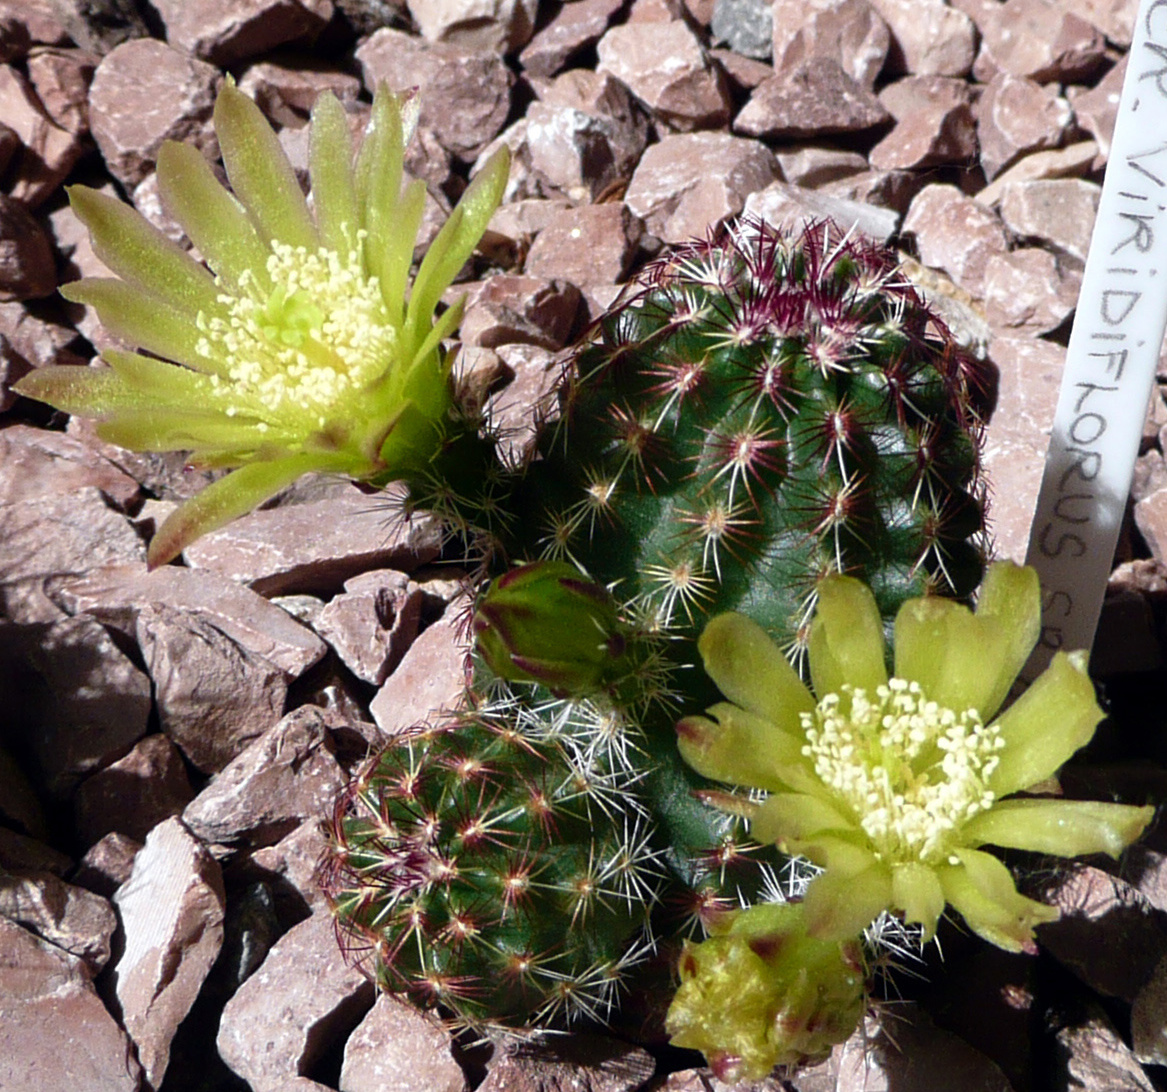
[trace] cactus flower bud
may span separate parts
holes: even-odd
[[[701,1050],[720,1081],[761,1080],[776,1066],[799,1064],[824,1056],[834,1044],[847,1040],[865,1011],[865,975],[858,937],[845,941],[821,941],[808,936],[802,903],[766,903],[726,914],[709,929],[713,935],[702,943],[686,942],[679,964],[681,983],[665,1019],[673,1045]]]
[[[605,587],[587,580],[573,565],[558,561],[540,561],[517,567],[495,580],[476,610],[472,625],[479,651],[490,668],[504,680],[542,683],[558,695],[581,696],[602,689],[607,681],[619,675],[627,645],[615,600]]]

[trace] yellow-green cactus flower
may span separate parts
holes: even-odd
[[[909,600],[900,610],[894,623],[894,676],[887,675],[880,615],[870,590],[852,578],[834,575],[821,582],[807,650],[815,697],[759,626],[739,614],[712,618],[698,643],[706,670],[728,700],[677,724],[683,758],[704,776],[768,792],[764,803],[748,805],[753,836],[825,867],[805,894],[809,930],[819,938],[842,938],[858,933],[887,908],[900,912],[931,936],[947,903],[958,910],[971,930],[1010,952],[1033,946],[1033,926],[1056,918],[1057,910],[1019,895],[1009,871],[984,845],[1069,856],[1102,852],[1115,856],[1140,835],[1153,815],[1152,808],[1014,796],[1045,781],[1091,737],[1102,715],[1085,669],[1085,653],[1057,653],[1048,669],[1011,706],[994,718],[1039,635],[1040,595],[1035,570],[998,562],[986,574],[976,610],[936,597]]]
[[[130,449],[189,452],[197,465],[237,468],[178,509],[160,528],[149,550],[150,565],[164,564],[200,535],[248,511],[308,471],[329,471],[378,485],[424,467],[440,447],[453,405],[448,358],[441,345],[461,320],[461,305],[434,317],[440,298],[471,253],[502,194],[509,167],[504,150],[477,174],[427,253],[410,288],[409,274],[426,191],[420,179],[403,184],[403,155],[418,113],[411,99],[378,87],[362,146],[354,158],[345,110],[329,92],[319,98],[312,113],[310,151],[311,207],[301,191],[289,160],[258,107],[228,80],[216,99],[214,122],[232,194],[222,187],[202,155],[192,146],[169,142],[158,152],[157,173],[163,203],[206,261],[205,267],[127,205],[82,185],[69,188],[70,202],[91,233],[95,251],[117,278],[85,278],[61,289],[66,298],[94,306],[106,330],[151,355],[109,350],[102,354],[109,368],[50,367],[31,373],[16,388],[68,412],[97,417],[101,437]]]
[[[722,1081],[761,1080],[776,1066],[802,1064],[816,1060],[853,1033],[866,1008],[865,972],[859,938],[826,941],[807,936],[803,904],[764,904],[724,914],[710,925],[710,938],[700,943],[686,942],[679,963],[680,985],[666,1016],[666,1027],[673,1045],[701,1050],[717,1077]]]

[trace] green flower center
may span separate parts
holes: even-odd
[[[870,699],[864,689],[844,685],[841,692],[825,696],[813,712],[800,715],[807,742],[801,752],[812,760],[815,773],[847,808],[870,839],[879,858],[893,864],[917,861],[939,865],[950,858],[956,831],[974,815],[991,807],[995,798],[985,783],[999,762],[998,753],[1005,744],[995,723],[985,726],[975,708],[958,713],[928,700],[917,683],[894,677]]]
[[[217,364],[211,382],[228,415],[249,414],[260,417],[259,429],[266,429],[268,420],[285,428],[324,429],[355,395],[378,379],[394,361],[397,333],[384,311],[378,279],[365,274],[359,250],[365,234],[359,233],[357,248],[343,256],[322,246],[314,251],[273,241],[264,278],[245,270],[234,287],[216,278],[223,291],[218,297],[227,317],[198,317],[205,335],[198,344],[199,353]]]

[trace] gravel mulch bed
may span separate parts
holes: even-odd
[[[189,549],[181,562],[146,577],[145,545],[158,521],[208,480],[177,457],[132,454],[98,440],[90,423],[17,398],[7,386],[38,366],[88,363],[111,339],[92,312],[55,294],[59,283],[103,273],[63,189],[80,181],[124,198],[177,239],[159,200],[153,162],[163,139],[186,140],[217,161],[210,109],[227,74],[263,107],[296,165],[306,166],[306,114],[321,89],[334,91],[360,128],[377,81],[421,91],[421,124],[408,167],[429,186],[424,233],[432,238],[474,169],[500,140],[513,150],[511,185],[465,281],[462,366],[493,393],[495,417],[521,432],[547,382],[545,367],[655,254],[746,211],[780,223],[827,215],[901,249],[908,271],[965,343],[1000,369],[1000,396],[986,445],[998,553],[1022,560],[1137,5],[1133,0],[162,0],[0,0],[0,684],[7,709],[0,723],[0,1087],[9,1092],[233,1092],[459,1092],[463,1090],[724,1091],[694,1055],[589,1031],[537,1044],[470,1044],[374,988],[342,957],[312,872],[324,843],[320,825],[353,767],[381,738],[458,699],[464,677],[457,631],[459,575],[426,522],[388,529],[384,511],[348,483],[312,479]],[[808,1091],[1167,1089],[1167,836],[1155,831],[1123,860],[1048,871],[1046,886],[1064,920],[1042,929],[1038,956],[1010,956],[947,929],[857,1035],[817,1068],[748,1087]],[[1167,598],[1167,407],[1155,391],[1092,667],[1112,715],[1062,779],[1067,795],[1162,800],[1167,785],[1162,637]]]

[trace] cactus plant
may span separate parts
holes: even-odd
[[[480,541],[494,581],[479,590],[474,622],[482,654],[476,687],[498,693],[496,674],[531,685],[505,703],[504,721],[485,735],[479,712],[464,714],[453,737],[501,783],[529,784],[538,766],[542,783],[566,784],[581,772],[618,790],[602,823],[512,828],[477,849],[471,889],[417,865],[416,846],[442,861],[463,850],[456,826],[415,828],[415,806],[397,790],[402,753],[453,814],[493,815],[493,790],[467,797],[460,765],[432,742],[399,744],[367,769],[336,821],[330,890],[342,925],[376,951],[379,977],[469,1018],[525,1019],[574,991],[585,1013],[610,994],[588,986],[599,969],[616,979],[631,963],[615,953],[643,935],[644,917],[592,919],[605,947],[581,928],[557,878],[539,907],[542,923],[519,943],[501,884],[513,855],[558,877],[559,861],[604,860],[653,846],[667,875],[662,894],[682,916],[699,923],[754,897],[768,880],[766,861],[733,820],[704,805],[714,790],[681,761],[672,730],[679,706],[715,696],[697,662],[696,637],[711,614],[743,610],[795,656],[804,649],[819,582],[835,571],[855,573],[872,586],[884,619],[909,597],[931,591],[964,598],[981,579],[984,501],[978,463],[981,422],[991,396],[989,380],[902,278],[890,253],[820,223],[788,236],[759,223],[744,222],[723,236],[683,247],[649,266],[568,363],[529,460],[520,466],[464,464],[459,481],[434,475],[410,481],[411,503]],[[501,965],[517,953],[547,960],[553,978],[504,987]],[[474,943],[443,941],[466,898],[476,905]],[[428,956],[401,956],[415,940],[415,907],[424,904]],[[500,754],[495,739],[522,726],[526,744]],[[457,987],[434,993],[433,973]],[[509,802],[506,815],[527,814],[522,803]]]

